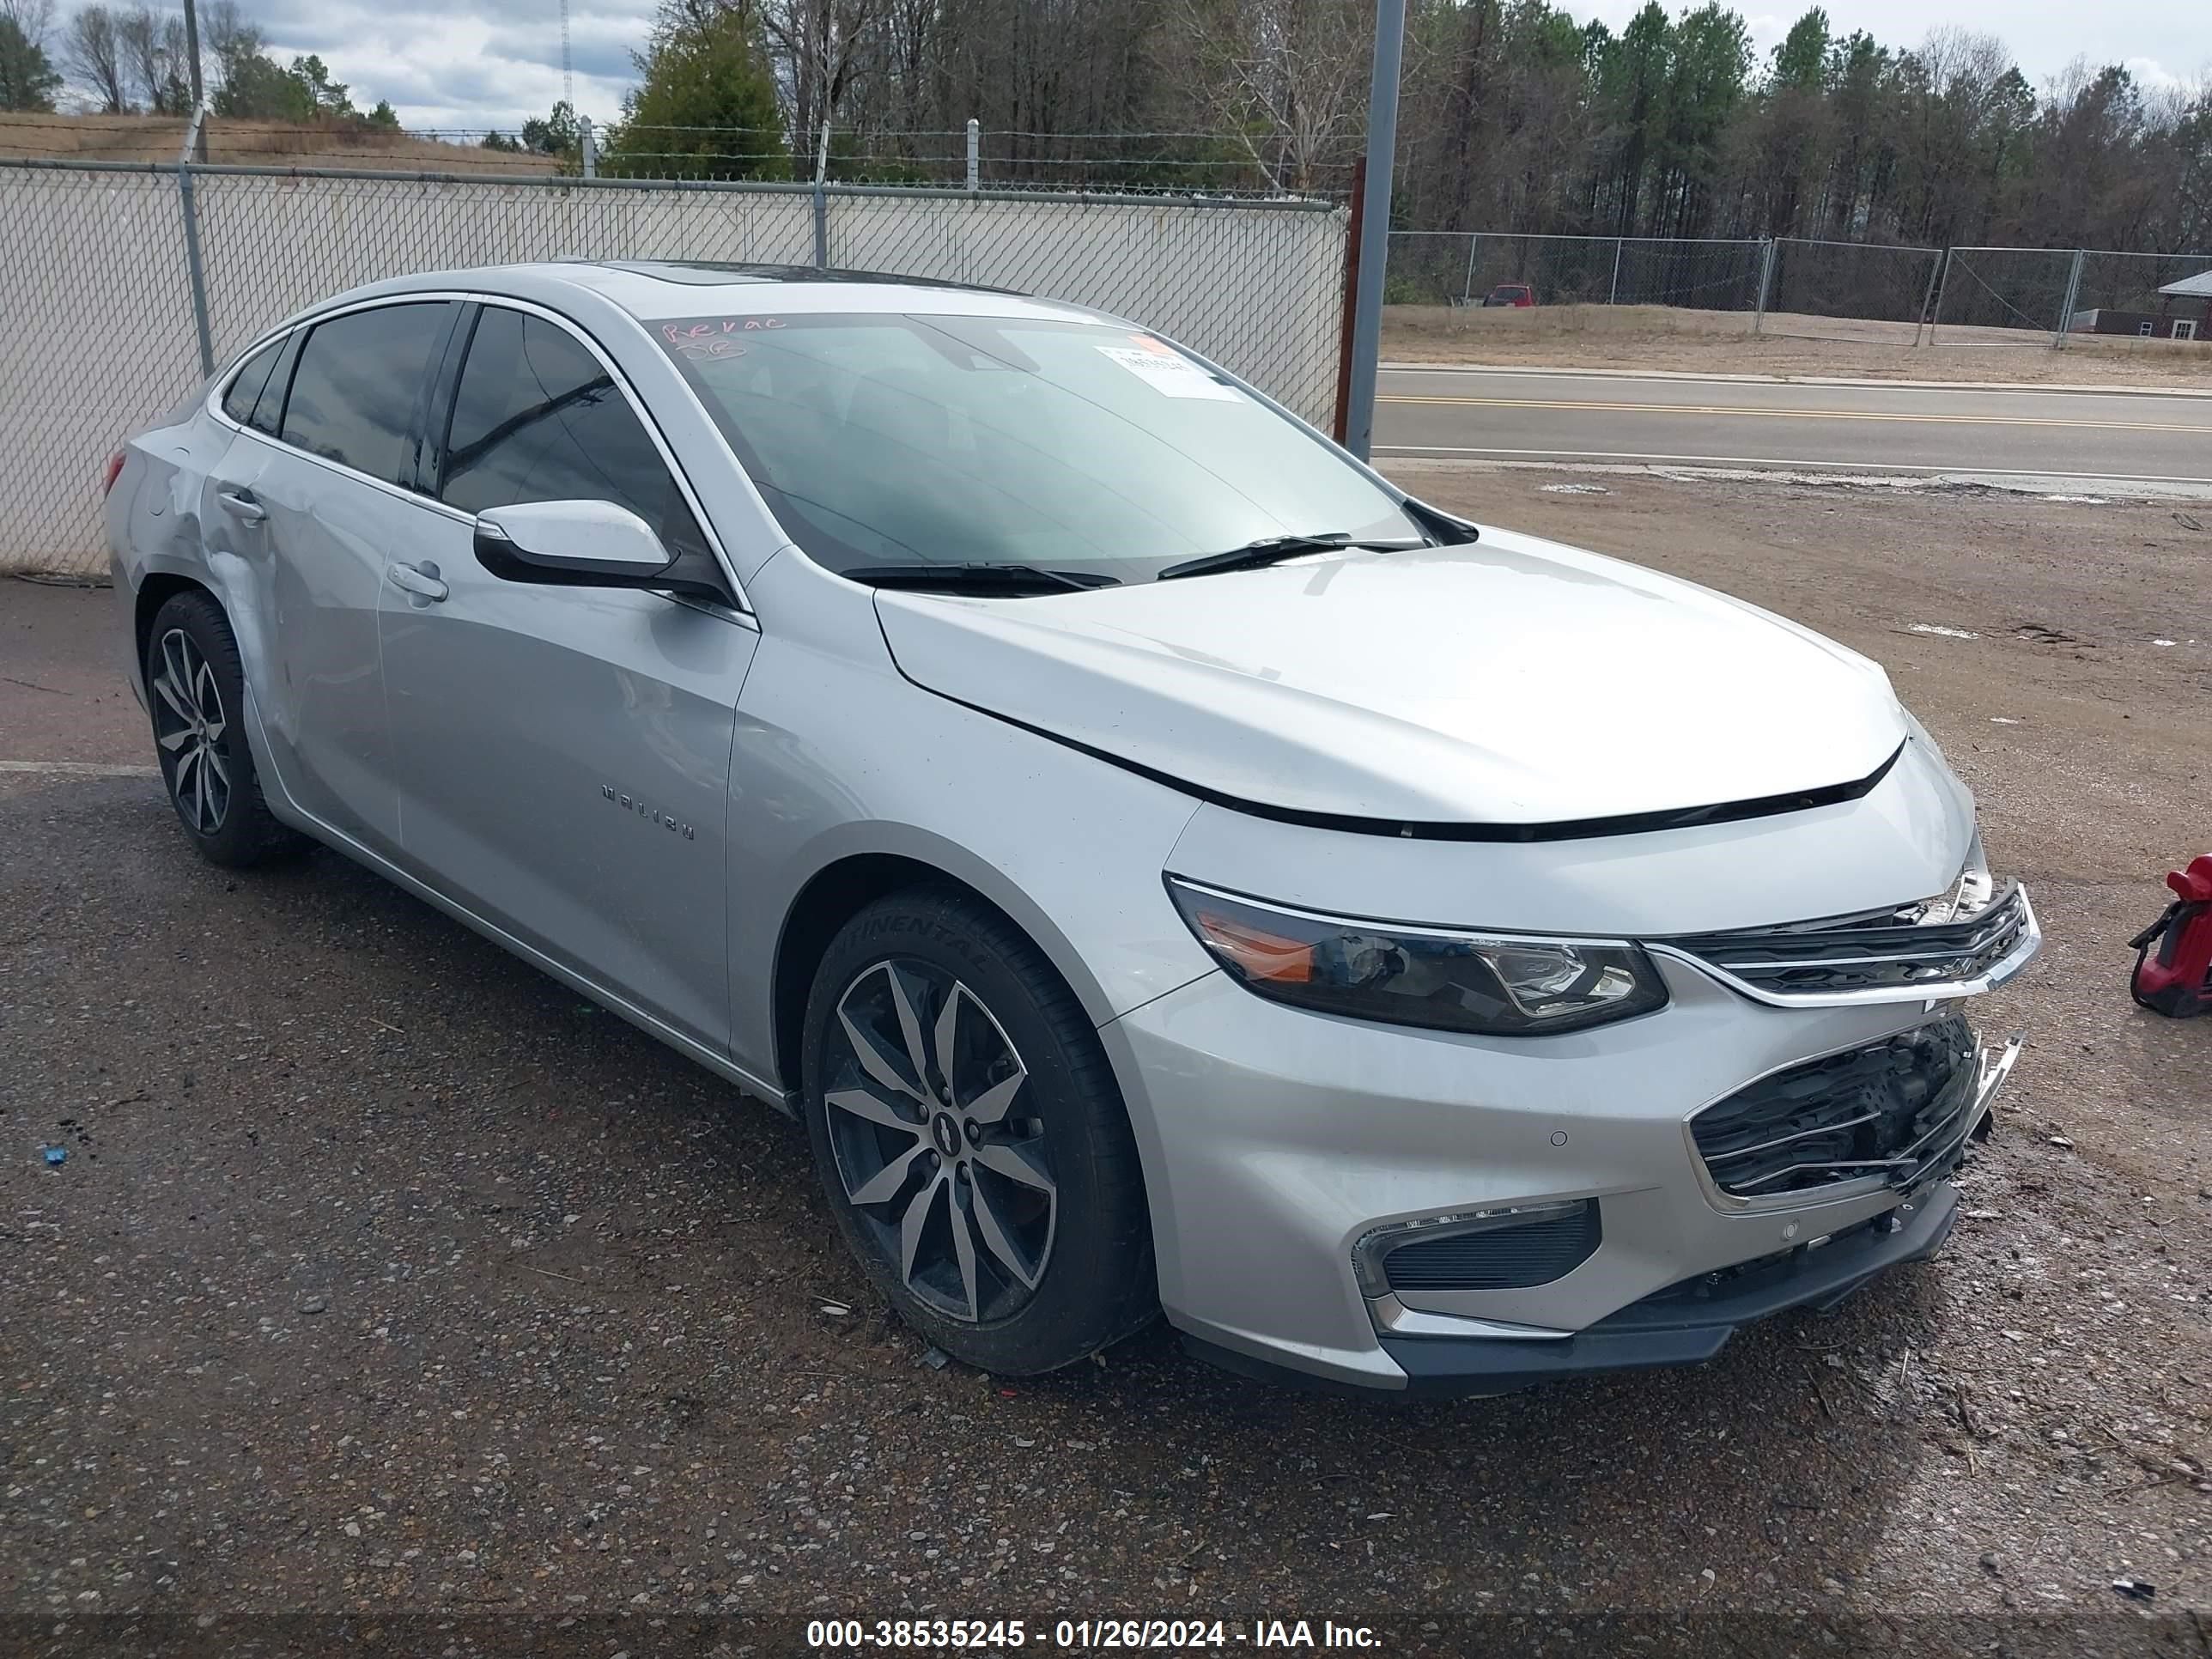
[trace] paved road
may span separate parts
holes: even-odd
[[[2212,398],[1989,388],[1954,389],[1873,383],[1815,384],[1474,369],[1390,368],[1381,374],[1375,453],[1609,463],[1673,462],[1773,468],[2052,476],[2094,482],[2194,482],[2212,479]]]

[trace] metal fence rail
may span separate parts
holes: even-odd
[[[14,464],[0,479],[0,568],[95,573],[106,563],[99,495],[100,468],[121,437],[182,401],[204,380],[194,298],[204,307],[213,362],[225,363],[265,327],[303,306],[359,283],[415,271],[560,258],[673,258],[842,266],[992,284],[1097,307],[1172,333],[1324,426],[1334,408],[1347,216],[1332,204],[856,185],[446,176],[349,170],[0,162],[0,282],[9,347],[0,357],[0,416],[14,437]],[[189,225],[198,236],[198,281],[187,252]]]

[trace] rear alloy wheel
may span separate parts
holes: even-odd
[[[906,1319],[949,1353],[988,1370],[1024,1375],[1068,1364],[1141,1326],[1154,1306],[1149,1222],[1127,1117],[1095,1033],[1070,992],[1032,945],[1000,916],[963,894],[922,890],[878,901],[846,926],[827,951],[806,1011],[805,1110],[821,1174],[847,1242]]]
[[[235,740],[214,672],[182,627],[173,627],[156,640],[153,654],[153,714],[157,745],[162,752],[164,769],[176,808],[188,828],[202,837],[217,835],[225,821],[231,795],[230,757]]]
[[[230,867],[246,867],[304,845],[305,838],[276,821],[265,805],[241,720],[245,704],[242,669],[236,641],[219,605],[205,591],[191,590],[173,594],[157,611],[148,636],[143,676],[160,768],[175,811],[198,850],[214,863]]]

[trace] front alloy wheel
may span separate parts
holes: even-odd
[[[1149,1213],[1131,1125],[1093,1022],[1051,963],[1006,917],[964,890],[921,884],[869,902],[835,934],[817,966],[804,1018],[800,1069],[804,1113],[821,1179],[840,1231],[870,1278],[906,1321],[949,1354],[990,1371],[1032,1375],[1076,1361],[1139,1328],[1158,1309]]]
[[[1035,1293],[1050,1260],[1058,1194],[1040,1122],[1028,1113],[1024,1094],[1028,1068],[1002,1026],[969,985],[927,962],[897,957],[864,969],[838,1000],[826,1099],[832,1153],[847,1200],[872,1230],[912,1295],[945,1316],[970,1324],[1012,1314]]]

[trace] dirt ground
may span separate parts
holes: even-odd
[[[956,1366],[933,1370],[841,1253],[796,1128],[334,855],[244,878],[195,861],[149,778],[0,770],[0,1650],[276,1652],[797,1653],[809,1618],[1024,1617],[1043,1647],[1053,1620],[1115,1615],[1221,1619],[1302,1618],[1367,1626],[1387,1654],[2203,1653],[2197,1614],[2212,1603],[2212,1357],[2205,1304],[2212,1260],[2212,1021],[2162,1023],[2130,1006],[2124,940],[2157,911],[2163,870],[2212,844],[2212,516],[2163,507],[1765,483],[1566,481],[1561,473],[1407,468],[1408,483],[1449,506],[1680,572],[1790,614],[1878,657],[1979,795],[1992,861],[2031,884],[2051,941],[2037,969],[1979,1011],[1984,1030],[2031,1036],[1948,1249],[1823,1316],[1787,1316],[1746,1334],[1705,1368],[1555,1386],[1501,1400],[1396,1407],[1255,1388],[1193,1363],[1158,1328],[1073,1371],[1009,1388]],[[0,582],[0,761],[143,764],[145,738],[109,667],[109,597]]]
[[[1832,376],[2002,384],[2138,386],[2212,392],[2212,343],[2075,336],[2063,351],[2050,349],[2050,337],[2009,330],[1942,326],[1931,343],[1914,348],[1911,325],[1770,313],[1763,332],[1753,334],[1750,313],[1645,306],[1510,308],[1390,306],[1384,310],[1382,347],[1384,361],[1775,375],[1786,378]]]
[[[470,144],[446,143],[372,127],[210,118],[203,125],[206,161],[221,164],[418,169],[433,172],[527,173],[550,173],[556,159],[528,152],[489,152]],[[188,125],[185,117],[29,112],[0,112],[0,157],[81,161],[175,162]]]

